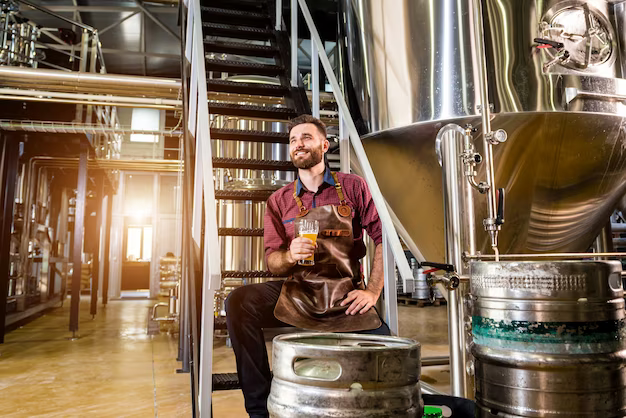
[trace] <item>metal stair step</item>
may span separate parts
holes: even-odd
[[[202,20],[211,22],[233,24],[260,27],[264,28],[271,24],[271,19],[267,13],[261,13],[250,11],[218,7],[201,6]]]
[[[271,46],[251,44],[240,42],[222,42],[205,40],[204,44],[206,52],[223,53],[228,54],[261,57],[272,58],[279,54],[278,48]]]
[[[229,129],[211,128],[210,135],[212,139],[229,140],[236,140],[253,142],[272,143],[282,143],[287,144],[289,141],[289,134],[286,132],[275,132],[259,131],[247,130]]]
[[[222,158],[221,158],[213,158],[213,167],[216,168],[249,169],[260,170],[270,170],[293,171],[297,170],[290,160],[288,161],[264,160],[254,159]]]
[[[262,201],[266,201],[271,195],[274,192],[270,190],[267,191],[265,190],[215,190],[215,199],[234,200],[241,200]]]
[[[235,278],[239,278],[243,279],[250,278],[276,278],[287,277],[284,275],[279,275],[272,273],[268,271],[222,271],[222,279]]]
[[[216,373],[212,375],[212,391],[236,390],[241,388],[237,373]]]
[[[262,118],[278,120],[288,120],[297,116],[295,109],[283,107],[257,106],[251,105],[241,105],[232,103],[214,102],[209,102],[209,110],[212,114],[258,118]]]
[[[273,30],[236,25],[230,25],[206,22],[203,22],[203,30],[204,36],[211,36],[253,40],[264,40],[266,41],[274,38],[274,34]]]
[[[231,9],[244,11],[261,12],[267,12],[268,6],[267,2],[263,0],[201,0],[201,6],[212,7],[218,7],[224,9]]]
[[[277,76],[282,75],[286,72],[283,66],[267,64],[263,64],[248,62],[227,60],[211,59],[206,59],[206,70],[209,71],[222,72],[232,74],[259,75],[270,76]]]
[[[289,88],[279,85],[260,83],[249,83],[216,79],[210,79],[208,82],[207,88],[209,92],[220,92],[241,94],[265,96],[278,97],[283,97],[290,92]]]
[[[263,237],[264,228],[218,228],[218,236],[230,236],[251,237]]]

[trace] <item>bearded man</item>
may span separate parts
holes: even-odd
[[[246,410],[251,418],[268,418],[267,404],[271,382],[271,375],[262,328],[293,326],[310,330],[329,332],[360,332],[389,335],[389,328],[380,318],[374,307],[383,289],[382,242],[381,224],[369,190],[364,180],[357,175],[331,172],[324,162],[324,155],[329,148],[324,122],[309,115],[301,115],[289,123],[289,151],[292,162],[298,170],[297,180],[273,193],[267,202],[264,220],[264,245],[267,264],[270,272],[286,276],[287,280],[244,286],[233,291],[226,300],[227,326],[236,357],[238,374],[245,400]],[[367,252],[362,238],[364,228],[376,245],[373,267],[367,287],[364,283],[359,261]],[[316,242],[298,235],[295,226],[301,220],[317,221],[319,228]],[[302,265],[298,262],[313,257],[313,265]]]

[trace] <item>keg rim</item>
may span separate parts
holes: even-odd
[[[309,346],[312,342],[299,342],[298,339],[318,339],[329,338],[353,340],[363,340],[371,342],[383,342],[394,343],[398,345],[371,346],[358,346],[322,345],[316,346],[316,349],[331,351],[380,351],[396,349],[409,350],[417,348],[422,348],[420,342],[406,337],[387,336],[371,334],[341,333],[307,332],[302,333],[284,334],[274,337],[273,344],[281,343],[302,346]]]

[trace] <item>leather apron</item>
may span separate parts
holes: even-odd
[[[350,305],[339,306],[351,290],[366,289],[361,275],[359,260],[353,256],[354,242],[352,224],[352,210],[347,204],[336,173],[331,173],[335,181],[335,186],[341,206],[329,205],[311,209],[306,209],[296,192],[298,183],[294,181],[294,198],[300,211],[296,218],[319,221],[318,246],[314,255],[315,264],[311,266],[296,265],[291,276],[284,283],[274,313],[276,318],[288,324],[301,328],[327,332],[348,332],[374,329],[380,327],[381,320],[374,306],[365,314],[346,315],[345,312]]]

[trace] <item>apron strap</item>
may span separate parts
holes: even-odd
[[[341,184],[339,181],[338,176],[336,172],[331,172],[331,174],[335,182],[335,188],[337,192],[340,202],[341,205],[343,206],[347,205],[343,192]]]
[[[297,193],[297,182],[299,180],[294,181],[294,190],[293,195],[297,205],[299,209],[299,216],[304,216],[308,211],[300,198]]]

